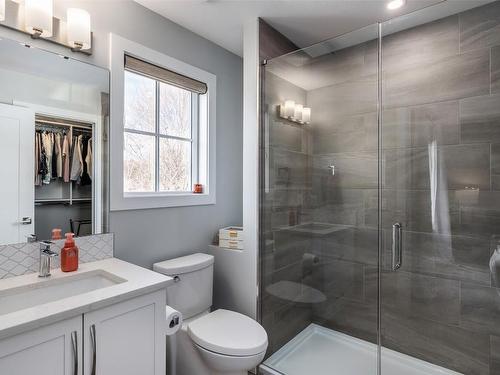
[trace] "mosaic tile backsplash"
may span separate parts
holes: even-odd
[[[40,246],[38,242],[32,243],[24,243],[5,245],[0,245],[0,279],[38,272],[39,258],[39,248]],[[85,263],[113,257],[113,247],[114,235],[111,233],[94,235],[75,238],[76,244],[79,249],[79,259],[80,263]],[[54,241],[53,251],[60,252],[64,244],[64,240]],[[58,256],[53,261],[52,268],[59,268],[61,263]]]

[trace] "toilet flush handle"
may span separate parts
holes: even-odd
[[[180,277],[177,275],[176,274],[173,278],[175,284],[176,283],[180,281]]]

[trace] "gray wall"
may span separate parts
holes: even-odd
[[[108,67],[108,47],[109,33],[112,32],[217,75],[217,205],[130,211],[112,212],[110,216],[110,228],[115,234],[115,256],[148,268],[153,262],[197,251],[206,251],[218,227],[242,223],[242,59],[224,49],[131,1],[56,1],[55,16],[64,17],[66,7],[76,6],[88,10],[91,15],[94,34],[94,53],[90,58],[69,52],[69,50],[41,41],[34,41],[18,33],[5,29],[0,29],[0,35],[23,41],[105,67]]]

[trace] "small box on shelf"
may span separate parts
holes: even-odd
[[[229,227],[223,228],[219,230],[219,247],[225,248],[243,250],[243,228],[236,226],[231,226]]]

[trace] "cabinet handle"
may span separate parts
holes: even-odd
[[[71,334],[71,338],[73,354],[74,359],[73,372],[74,375],[78,375],[78,365],[79,367],[78,358],[78,346],[77,331],[73,331]]]
[[[96,375],[96,331],[95,324],[94,324],[90,326],[90,334],[92,345],[92,360],[91,375]]]

